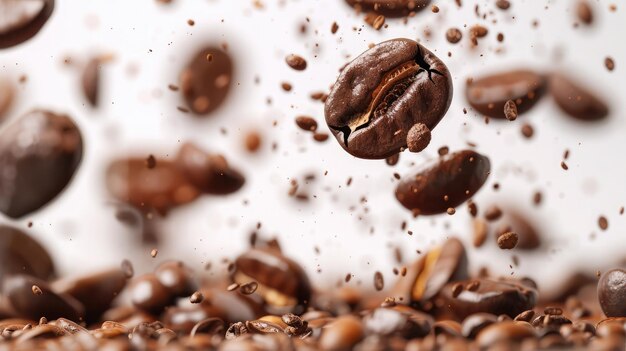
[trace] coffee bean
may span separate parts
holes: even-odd
[[[511,4],[508,0],[497,0],[496,2],[496,6],[500,9],[502,10],[506,10],[510,8]]]
[[[91,59],[87,64],[82,74],[81,80],[83,93],[87,99],[88,102],[94,107],[98,105],[99,88],[100,80],[100,76],[101,62],[100,58],[96,57]]]
[[[607,70],[612,71],[614,70],[615,66],[615,64],[613,58],[609,57],[606,57],[604,62],[607,69]],[[1,112],[0,114],[1,116]]]
[[[21,1],[4,1],[0,2],[0,11],[3,15],[0,19],[0,49],[8,48],[23,43],[36,35],[48,20],[54,10],[55,0],[36,0],[27,2]]]
[[[461,327],[461,332],[464,337],[474,339],[478,334],[482,330],[497,321],[497,317],[495,315],[487,313],[476,313],[469,316],[463,320]]]
[[[127,158],[116,160],[110,164],[106,172],[106,184],[109,191],[114,197],[146,212],[154,210],[164,215],[174,207],[186,204],[194,200],[200,195],[200,191],[174,162],[167,160],[159,160],[155,163],[155,167],[151,169],[147,167],[145,159],[141,158]]]
[[[168,307],[163,314],[162,319],[165,325],[176,332],[181,333],[189,333],[199,323],[208,319],[217,319],[222,321],[223,315],[223,311],[217,307],[210,305],[205,299],[203,302],[189,306],[182,307],[174,306]]]
[[[2,130],[0,137],[0,167],[3,171],[3,175],[0,179],[0,212],[15,219],[40,209],[60,194],[69,183],[78,167],[82,157],[82,139],[81,134],[74,122],[67,116],[43,110],[35,110],[28,113]]]
[[[412,176],[405,176],[396,189],[396,197],[403,206],[417,214],[430,215],[446,212],[449,207],[456,207],[474,195],[485,182],[490,172],[490,160],[486,157],[471,150],[465,150],[442,157],[434,163],[424,166]]]
[[[462,32],[457,28],[451,28],[446,31],[446,37],[447,41],[453,44],[455,44],[459,42],[462,38]]]
[[[597,288],[598,299],[604,313],[609,317],[626,317],[626,271],[619,269],[612,269],[612,270],[605,272],[598,281]]]
[[[245,182],[245,178],[236,170],[231,167],[223,156],[218,154],[211,154],[206,152],[193,143],[185,143],[181,147],[176,158],[176,163],[191,183],[204,193],[218,195],[225,195],[235,192],[241,188]]]
[[[249,131],[245,136],[244,141],[245,149],[250,153],[256,153],[261,148],[262,144],[262,137],[260,133],[256,131]]]
[[[34,277],[18,274],[4,279],[2,292],[8,299],[13,309],[18,316],[35,320],[43,316],[49,319],[54,319],[62,317],[75,321],[81,320],[84,315],[84,308],[82,304],[71,296],[64,294],[58,294],[53,291],[47,283]],[[32,294],[33,286],[37,286],[41,292],[40,294]]]
[[[582,0],[578,2],[576,9],[576,13],[578,17],[579,20],[583,23],[589,25],[593,22],[593,12],[590,4],[585,0]]]
[[[343,69],[326,100],[325,109],[326,122],[339,143],[348,152],[356,157],[370,159],[382,159],[396,154],[406,147],[407,135],[412,126],[422,122],[431,132],[445,114],[450,104],[452,96],[452,86],[450,73],[444,63],[420,44],[408,39],[393,39],[376,45],[356,58]]]
[[[505,103],[504,108],[504,114],[506,119],[510,121],[514,121],[517,117],[518,116],[517,107],[514,101],[510,100],[509,100]]]
[[[180,79],[180,88],[187,105],[192,111],[198,115],[208,115],[217,109],[225,101],[229,91],[233,77],[233,64],[231,58],[228,53],[217,47],[206,47],[197,53],[183,70]],[[211,59],[207,60],[209,54]]]
[[[474,232],[473,243],[474,247],[478,247],[477,248],[482,246],[486,240],[488,233],[488,226],[487,222],[481,219],[477,218],[473,221]]]
[[[486,209],[484,216],[487,221],[494,221],[500,219],[502,215],[502,211],[497,205],[493,205]]]
[[[224,330],[224,323],[221,319],[217,318],[207,318],[195,324],[190,333],[190,336],[193,337],[200,334],[200,333],[212,335],[221,334]]]
[[[420,11],[428,6],[431,0],[387,0],[383,1],[377,0],[346,0],[347,3],[359,11],[364,11],[368,12],[370,11],[394,18],[407,16],[411,13]]]
[[[305,59],[298,55],[293,54],[286,56],[285,60],[288,65],[295,70],[300,71],[305,70],[307,66],[307,63]]]
[[[518,236],[516,233],[512,232],[506,232],[499,236],[498,235],[497,242],[498,246],[500,249],[504,249],[509,250],[515,248],[518,242]]]
[[[193,304],[201,303],[204,299],[204,297],[201,292],[195,291],[190,297],[190,302]]]
[[[254,293],[257,289],[258,287],[258,283],[254,282],[250,282],[240,286],[240,292],[245,295],[249,295]]]
[[[1,123],[11,108],[13,104],[15,97],[16,90],[14,85],[12,81],[7,77],[3,75],[0,75],[0,121]]]
[[[517,281],[498,281],[486,279],[476,279],[480,284],[478,289],[472,290],[467,289],[461,292],[458,296],[454,297],[454,289],[455,283],[448,283],[442,290],[440,295],[443,300],[443,309],[461,320],[472,314],[481,312],[488,313],[495,315],[506,315],[512,318],[524,311],[533,308],[537,297],[537,292],[533,289]],[[464,284],[470,283],[469,281]]]
[[[322,350],[351,350],[364,336],[364,328],[361,320],[353,316],[347,315],[338,317],[336,319],[325,326],[319,340],[319,345]]]
[[[502,214],[499,219],[498,219],[492,223],[491,227],[495,229],[495,236],[497,240],[502,235],[508,232],[513,232],[517,234],[518,241],[517,242],[516,249],[527,250],[537,249],[541,244],[541,235],[537,229],[531,224],[531,219],[526,216],[521,212],[512,207],[503,207]]]
[[[526,112],[535,105],[544,94],[546,86],[546,79],[538,73],[526,70],[513,70],[489,75],[473,80],[466,85],[466,97],[471,106],[480,113],[486,116],[496,118],[506,118],[504,110],[505,104],[509,101],[513,101],[516,105],[518,114],[522,114]]]
[[[236,261],[236,270],[233,275],[233,281],[242,284],[252,281],[259,283],[256,295],[262,296],[268,309],[271,313],[282,314],[289,312],[300,314],[304,311],[310,299],[311,289],[309,281],[303,269],[295,262],[284,256],[276,250],[269,248],[260,248],[251,250],[238,257]]]
[[[522,135],[526,138],[530,138],[534,135],[534,131],[533,127],[529,124],[528,125],[527,123],[522,125],[521,130]]]
[[[386,336],[397,335],[406,338],[416,338],[423,337],[430,333],[434,321],[432,317],[426,314],[413,309],[404,305],[395,305],[390,307],[381,307],[367,313],[363,318],[363,322],[368,333],[373,333],[377,335]]]
[[[600,98],[594,95],[591,91],[587,90],[573,81],[561,74],[552,74],[549,82],[550,92],[558,106],[569,116],[582,121],[595,121],[605,118],[609,113],[609,108],[605,102]]]
[[[296,117],[295,122],[299,128],[300,128],[305,131],[309,131],[314,132],[317,130],[318,126],[316,120],[311,117],[307,116],[300,116]]]
[[[16,228],[4,225],[0,225],[0,290],[2,286],[4,279],[14,274],[23,274],[30,275],[43,280],[49,280],[54,274],[54,265],[52,260],[48,253],[41,244],[22,231]]]
[[[517,315],[514,319],[516,321],[521,321],[528,322],[530,323],[533,319],[535,315],[535,312],[531,309],[532,310],[527,310]]]
[[[608,221],[606,217],[602,216],[601,215],[598,219],[598,225],[601,230],[603,230],[603,231],[608,229]]]
[[[166,286],[164,286],[154,274],[146,274],[133,279],[128,289],[132,304],[139,309],[152,313],[157,313],[163,310],[164,308],[172,303],[174,297]]]
[[[52,283],[52,289],[58,293],[70,295],[83,304],[85,308],[85,319],[89,322],[94,322],[110,307],[112,302],[125,287],[128,279],[124,271],[120,268],[108,270],[74,278],[66,278]]]
[[[427,147],[431,140],[431,132],[425,124],[421,123],[417,123],[410,129],[407,135],[407,144],[409,151],[414,152],[419,152],[423,150]]]
[[[374,275],[374,286],[377,291],[380,291],[384,289],[384,278],[381,272],[377,271]]]
[[[531,325],[525,322],[506,321],[499,323],[495,323],[483,329],[478,335],[476,339],[478,344],[482,349],[503,342],[520,342],[525,339],[535,339],[535,333]]]
[[[155,275],[161,284],[170,291],[173,296],[180,297],[189,296],[198,288],[193,280],[191,270],[179,261],[166,261],[157,267],[154,272]]]

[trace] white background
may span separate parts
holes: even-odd
[[[317,283],[330,286],[350,272],[356,274],[351,283],[371,288],[373,272],[380,269],[391,286],[394,246],[402,247],[406,264],[418,257],[417,252],[454,234],[470,244],[472,228],[464,205],[453,215],[414,218],[395,201],[393,173],[407,174],[412,166],[436,156],[438,147],[448,145],[452,151],[464,148],[467,141],[478,143],[477,150],[491,158],[493,174],[474,200],[484,208],[493,201],[510,203],[528,212],[544,235],[544,249],[530,254],[518,252],[520,267],[510,270],[512,252],[499,251],[492,240],[480,251],[469,247],[473,270],[485,264],[496,274],[536,277],[545,292],[579,268],[589,273],[618,265],[626,256],[625,219],[617,213],[626,200],[624,93],[626,54],[624,39],[626,6],[617,0],[617,12],[609,12],[609,1],[594,2],[595,25],[575,28],[575,1],[515,1],[507,13],[495,8],[494,1],[465,1],[461,10],[451,1],[435,1],[441,10],[437,15],[427,9],[403,24],[401,20],[388,20],[389,27],[376,32],[340,0],[263,1],[265,9],[255,9],[251,1],[176,0],[168,7],[151,0],[60,0],[50,21],[34,39],[15,48],[0,50],[0,73],[15,80],[24,73],[29,79],[19,86],[18,99],[10,114],[11,120],[33,108],[47,108],[71,115],[81,127],[85,141],[84,161],[68,189],[48,206],[13,223],[24,228],[32,220],[32,233],[51,250],[61,274],[73,274],[117,264],[124,258],[130,259],[141,273],[166,258],[182,258],[202,274],[204,262],[213,262],[212,275],[225,271],[221,258],[233,258],[247,246],[247,237],[258,221],[262,223],[261,234],[278,236],[286,252],[302,264]],[[382,161],[357,160],[344,152],[332,138],[320,145],[294,125],[293,117],[303,114],[315,116],[324,132],[323,105],[310,99],[309,93],[326,89],[335,81],[339,67],[374,43],[397,37],[418,39],[447,63],[454,79],[455,93],[449,112],[434,131],[431,145],[421,154],[402,153],[399,166],[391,168]],[[111,157],[132,152],[140,156],[172,157],[181,141],[191,140],[226,155],[232,165],[244,171],[248,182],[240,192],[227,197],[204,196],[190,205],[172,211],[165,222],[157,259],[150,258],[151,247],[140,247],[138,236],[116,220],[103,181],[103,171]],[[511,67],[531,68],[546,71],[557,68],[575,76],[610,102],[612,115],[603,123],[585,124],[566,118],[548,97],[515,122],[492,121],[488,126],[473,112],[463,115],[465,78]],[[229,99],[211,118],[197,119],[176,109],[183,102],[167,86],[178,81],[179,70],[202,45],[226,42],[235,60],[236,73]],[[92,54],[114,54],[114,61],[104,67],[100,109],[87,107],[79,87],[80,67]],[[487,25],[490,34],[472,51],[466,34],[461,44],[451,45],[445,39],[445,32],[450,26],[463,27],[479,23]],[[287,196],[290,180],[313,171],[318,179],[308,187],[315,196],[307,205]],[[250,128],[264,131],[264,149],[253,157],[243,150],[242,137]],[[305,56],[309,66],[303,73],[292,70],[283,61],[290,52]],[[521,137],[520,128],[525,121],[534,125],[536,133],[531,141]],[[535,190],[544,192],[542,207],[534,209],[530,201]],[[602,213],[609,219],[609,230],[601,232],[596,221]],[[560,169],[564,149],[570,149],[569,171]],[[609,73],[603,65],[607,54],[615,59],[616,69]],[[487,20],[478,19],[474,13],[475,2],[487,16]],[[295,86],[289,94],[279,89],[283,80]],[[66,56],[74,58],[72,68],[61,64]],[[308,16],[307,33],[301,34],[299,28]],[[340,30],[333,36],[329,29],[336,20]],[[504,44],[495,40],[497,32],[505,33]],[[412,236],[399,228],[405,219]],[[427,27],[433,33],[429,39],[422,34]],[[498,193],[491,188],[494,182],[501,184]],[[273,141],[279,146],[276,152],[270,151]]]

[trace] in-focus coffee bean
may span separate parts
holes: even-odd
[[[342,71],[332,89],[325,104],[325,115],[327,124],[342,147],[353,156],[369,159],[383,159],[398,153],[407,147],[407,133],[416,124],[421,123],[432,131],[446,113],[452,98],[452,82],[450,74],[444,63],[427,49],[416,42],[408,39],[393,39],[379,44],[366,51],[347,65]]]
[[[613,269],[604,273],[598,282],[597,289],[598,298],[603,311],[608,317],[626,317],[626,271],[619,269]]]

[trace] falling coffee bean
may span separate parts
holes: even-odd
[[[233,64],[231,58],[228,53],[217,47],[207,47],[198,52],[192,59],[181,74],[180,81],[180,88],[189,108],[198,115],[208,115],[219,107],[224,101],[228,95],[233,77]],[[206,59],[210,54],[210,60]]]
[[[300,71],[305,70],[307,66],[307,63],[305,59],[298,55],[292,54],[290,55],[289,55],[285,58],[286,62],[289,66],[295,70]]]
[[[381,14],[387,17],[394,18],[407,16],[411,13],[420,11],[425,8],[430,4],[430,0],[383,0],[385,1],[377,0],[346,0],[347,3],[359,11],[363,11],[367,12],[372,11],[376,13]]]
[[[604,101],[593,93],[574,82],[562,74],[554,74],[550,76],[549,85],[551,94],[558,106],[568,115],[576,119],[583,121],[596,121],[605,118],[609,112],[609,108]]]
[[[44,247],[38,242],[25,233],[16,228],[4,225],[0,225],[0,289],[5,278],[14,274],[27,274],[43,280],[49,280],[54,274],[54,268],[53,261]]]
[[[626,317],[626,271],[619,269],[614,269],[604,273],[598,282],[597,287],[597,292],[600,305],[603,311],[607,317]]]
[[[407,135],[407,144],[409,151],[414,152],[419,152],[423,150],[427,147],[431,140],[431,133],[427,126],[422,123],[417,123],[410,129]]]
[[[496,118],[506,118],[505,111],[505,105],[509,100],[515,103],[518,115],[526,112],[536,104],[544,94],[546,86],[546,80],[541,74],[526,70],[514,70],[495,74],[482,77],[469,81],[466,87],[466,96],[467,100],[474,109],[485,116]]]
[[[593,21],[593,12],[590,4],[585,0],[579,0],[577,4],[576,11],[576,13],[578,17],[581,22],[587,25],[590,25]]]
[[[515,248],[518,242],[518,236],[516,233],[512,232],[507,232],[498,236],[497,241],[498,246],[500,249],[504,249],[509,250]]]
[[[0,16],[0,49],[8,48],[22,43],[32,38],[40,31],[51,15],[55,4],[55,0],[41,0],[21,1],[5,0],[0,2],[0,12],[3,16]]]
[[[462,38],[462,32],[457,28],[451,28],[446,31],[446,38],[450,43],[455,44],[459,42]]]
[[[504,108],[504,114],[506,119],[510,121],[514,121],[517,117],[518,116],[517,107],[514,101],[510,100],[509,100],[505,103]]]
[[[450,104],[452,96],[452,82],[450,74],[444,63],[428,50],[416,42],[408,39],[393,39],[376,45],[356,58],[343,69],[326,100],[325,109],[326,122],[339,143],[348,152],[356,157],[370,159],[383,159],[398,153],[407,146],[407,134],[415,124],[423,123],[431,132],[445,114]]]
[[[472,197],[484,184],[490,172],[490,162],[487,157],[470,150],[465,150],[444,156],[410,176],[405,176],[397,187],[395,193],[398,200],[403,206],[417,214],[426,215],[432,215],[446,212],[448,208],[455,207]]]
[[[374,286],[377,291],[380,291],[384,289],[384,278],[381,272],[377,271],[374,275]]]
[[[85,96],[90,104],[94,107],[98,105],[98,101],[100,78],[101,60],[97,57],[91,59],[87,64],[83,72],[81,81],[82,85],[82,89]]]
[[[0,212],[15,219],[40,209],[60,194],[70,182],[82,159],[82,138],[79,129],[69,117],[44,110],[34,110],[23,116],[13,123],[4,128],[0,134],[0,168],[2,172],[0,179]]]

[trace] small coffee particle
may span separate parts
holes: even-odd
[[[514,101],[510,100],[509,100],[505,103],[504,108],[504,114],[506,119],[510,121],[515,121],[518,115],[517,106]]]
[[[606,57],[604,62],[606,67],[609,71],[613,71],[615,67],[615,65],[614,60],[610,57]]]
[[[584,0],[579,2],[577,6],[577,15],[580,21],[588,25],[592,23],[593,21],[593,13],[590,4],[586,1]]]
[[[40,287],[36,285],[33,285],[32,288],[32,292],[33,294],[38,296],[43,294],[43,293]]]
[[[411,127],[407,135],[407,144],[409,151],[414,152],[419,152],[423,150],[427,147],[431,140],[431,132],[429,128],[425,124],[421,123],[417,123]]]
[[[518,242],[518,236],[516,233],[512,232],[506,232],[498,237],[497,242],[498,247],[501,249],[509,250],[515,248]]]
[[[377,271],[374,275],[374,286],[377,291],[380,291],[384,289],[384,278],[381,272]]]
[[[432,5],[431,10],[434,13],[438,13],[439,11],[439,7],[435,5]]]
[[[448,215],[454,215],[456,211],[455,208],[451,207],[449,208],[448,208],[446,212],[447,212]]]
[[[498,219],[502,216],[502,212],[500,208],[494,205],[490,207],[485,211],[484,216],[486,220],[490,221],[494,221]]]
[[[317,130],[318,126],[317,121],[311,117],[307,116],[300,116],[296,117],[295,122],[299,128],[303,129],[302,130],[314,132]]]
[[[254,293],[257,289],[258,287],[258,283],[253,281],[253,282],[246,283],[242,285],[241,285],[239,289],[242,294],[246,295],[250,295]]]
[[[121,266],[122,270],[127,278],[132,278],[134,274],[134,270],[132,265],[130,261],[126,259],[124,259],[121,264]]]
[[[282,89],[287,92],[291,91],[292,89],[292,85],[290,83],[286,82],[282,82],[281,85]]]
[[[453,44],[455,44],[459,42],[462,38],[462,33],[459,29],[454,27],[455,28],[449,28],[446,32],[446,37],[447,41]]]
[[[496,39],[497,37],[497,41],[499,42],[503,42],[504,40],[504,34],[502,33],[498,33]]]
[[[338,31],[339,27],[337,23],[338,22],[333,22],[331,26],[331,33],[334,34]]]
[[[187,23],[189,26],[193,26],[195,25],[195,21],[191,19],[189,19],[188,18]]]
[[[471,282],[467,285],[467,290],[472,292],[477,291],[480,286],[480,281],[476,280],[475,280]]]
[[[193,304],[201,303],[204,299],[204,297],[202,293],[198,291],[195,291],[190,297],[190,302]]]
[[[472,217],[476,217],[478,213],[478,209],[476,204],[470,199],[469,201],[468,199],[468,211]]]
[[[509,9],[511,4],[510,3],[508,0],[498,0],[496,1],[496,5],[499,9],[504,10],[505,10]]]
[[[259,150],[260,147],[262,142],[261,137],[259,133],[255,131],[251,131],[246,134],[245,139],[245,146],[246,150],[250,153],[254,153]]]
[[[464,288],[462,283],[456,283],[452,288],[452,295],[455,299],[456,298],[463,292],[463,288]]]
[[[598,224],[600,228],[600,229],[604,231],[604,230],[608,229],[608,219],[604,216],[600,216],[598,219]]]
[[[156,167],[156,158],[151,153],[146,159],[146,166],[148,169],[152,169]]]
[[[154,248],[156,249],[152,249],[150,254],[152,258],[155,258],[156,257],[158,253],[158,249]]]
[[[529,124],[524,124],[523,126],[522,124],[521,131],[522,135],[526,138],[530,138],[534,135],[534,131],[533,127]]]
[[[561,165],[560,163],[562,169],[564,170],[568,170],[569,168],[567,164],[563,161],[561,161]]]
[[[324,142],[329,138],[329,134],[325,133],[314,133],[313,138],[315,141],[320,142]]]
[[[232,283],[234,284],[230,284],[227,288],[227,291],[233,291],[239,288],[240,285],[237,283]]]
[[[352,276],[352,275],[353,274],[350,273],[346,274],[344,281],[347,283],[351,280]]]
[[[536,205],[540,205],[542,201],[542,193],[538,191],[534,193],[533,198],[533,203]]]
[[[387,165],[392,166],[396,165],[399,161],[400,155],[399,153],[392,156],[386,158],[385,161]]]
[[[385,16],[381,15],[379,15],[373,20],[372,27],[376,30],[378,30],[384,25],[385,21]]]
[[[300,71],[305,70],[307,66],[307,63],[305,59],[300,56],[293,54],[286,56],[286,62],[292,69]]]

